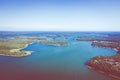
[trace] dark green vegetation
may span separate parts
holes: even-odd
[[[120,53],[120,42],[116,42],[106,41],[93,41],[92,44],[92,46],[102,47],[107,48],[113,49],[117,51],[119,55]]]
[[[86,64],[88,67],[89,68],[90,68],[97,71],[105,74],[109,76],[113,77],[117,79],[120,79],[120,56],[118,53],[117,55],[109,56],[97,56],[88,61]]]
[[[120,42],[120,35],[113,35],[115,36],[107,35],[104,35],[100,36],[83,36],[76,38],[76,40],[81,41],[102,41],[115,42]]]
[[[91,45],[95,47],[101,47],[113,49],[117,51],[117,54],[116,55],[108,56],[97,56],[89,60],[86,64],[88,67],[89,68],[105,74],[117,79],[120,79],[120,36],[118,35],[110,36],[111,35],[107,36],[103,36],[105,37],[101,36],[91,36],[93,37],[89,36],[91,37],[88,36],[84,37],[86,36],[82,37],[79,37],[75,40],[82,41],[92,41],[92,44]]]

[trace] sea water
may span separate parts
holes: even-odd
[[[29,56],[19,58],[15,58],[11,57],[0,56],[0,71],[1,71],[0,75],[2,76],[0,79],[8,80],[6,79],[13,80],[114,80],[104,75],[96,72],[87,68],[85,64],[88,60],[96,56],[107,56],[116,54],[116,51],[110,49],[104,48],[100,48],[91,46],[91,42],[79,41],[75,40],[76,37],[84,34],[78,34],[78,33],[76,34],[67,36],[67,39],[63,38],[65,37],[60,38],[56,38],[56,40],[60,41],[64,41],[68,42],[68,45],[66,46],[57,46],[42,44],[38,42],[33,42],[35,43],[31,44],[26,48],[23,50],[32,51],[33,51],[31,55]],[[53,34],[55,33],[50,33]]]

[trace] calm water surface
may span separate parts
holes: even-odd
[[[28,47],[23,50],[26,50],[33,51],[32,55],[25,57],[20,58],[6,57],[0,56],[0,72],[1,70],[0,76],[1,74],[0,80],[39,80],[113,80],[106,76],[98,73],[94,71],[88,69],[85,65],[86,62],[91,58],[95,56],[101,55],[105,56],[112,55],[116,54],[116,51],[109,49],[93,47],[91,46],[91,42],[86,42],[78,41],[74,40],[74,37],[69,37],[66,41],[69,43],[68,46],[58,46],[44,45],[37,42],[34,43],[29,45]],[[62,40],[58,38],[57,40]]]

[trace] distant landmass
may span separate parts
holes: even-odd
[[[32,57],[33,59],[29,59],[27,60],[31,62],[33,60],[33,62],[35,57],[35,53],[39,55],[39,57],[42,55],[46,56],[49,59],[47,63],[43,61],[42,64],[39,63],[39,66],[43,65],[45,67],[44,68],[48,66],[59,67],[56,65],[67,67],[68,69],[68,65],[71,65],[72,68],[69,69],[73,70],[71,69],[83,70],[88,68],[88,72],[89,70],[93,70],[106,75],[109,76],[105,79],[108,79],[108,77],[112,80],[117,79],[119,80],[120,78],[120,32],[38,32],[13,32],[1,31],[0,34],[0,59],[4,59],[1,57],[3,56],[5,60],[9,57],[15,58],[19,57],[18,58],[28,59],[26,58]],[[80,80],[80,75],[79,78],[74,78],[74,76],[72,75],[70,80],[74,80],[75,79]],[[87,80],[86,77],[83,76],[84,79],[82,80]],[[41,79],[41,77],[37,76],[37,79]],[[47,54],[49,55],[53,55],[51,57],[47,56]],[[52,75],[52,80],[54,80],[53,76]],[[38,64],[34,64],[34,65],[38,66]],[[72,64],[74,64],[74,67],[72,67]],[[76,68],[76,66],[79,66],[79,68]],[[65,77],[61,78],[64,80]],[[102,78],[100,79],[97,80],[103,80]],[[78,55],[82,55],[80,56],[78,58]],[[94,80],[98,78],[96,78],[92,79]],[[99,52],[103,52],[104,53],[99,53]],[[84,67],[81,67],[82,64]],[[65,58],[65,54],[67,54],[66,56]],[[57,58],[55,57],[57,54]],[[40,61],[42,60],[38,60],[36,61]],[[13,77],[10,79],[14,79]],[[68,55],[71,54],[72,56]],[[43,57],[39,58],[42,59]],[[24,74],[27,75],[28,73]],[[112,52],[116,51],[115,52],[115,53]],[[83,54],[84,56],[84,57],[82,56]],[[53,61],[50,60],[53,59]],[[33,64],[33,63],[31,64],[32,66]],[[87,68],[85,68],[86,65]],[[60,69],[63,70],[63,68]],[[93,74],[92,71],[91,74]],[[1,75],[3,75],[2,72]],[[33,77],[35,76],[33,75],[32,75]],[[32,46],[34,47],[29,47]],[[82,61],[81,63],[79,62]],[[68,80],[68,76],[67,79]]]

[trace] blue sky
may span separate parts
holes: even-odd
[[[3,31],[120,31],[120,0],[0,0],[0,30]]]

